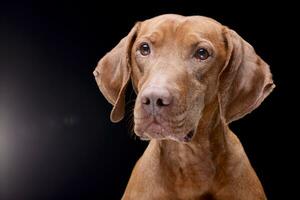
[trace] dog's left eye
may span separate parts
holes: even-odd
[[[149,44],[144,42],[145,43],[142,43],[139,47],[139,49],[138,49],[140,53],[144,56],[146,56],[150,54],[151,52]]]
[[[208,51],[204,48],[199,48],[195,53],[195,55],[194,55],[196,59],[202,60],[206,60],[210,55]]]

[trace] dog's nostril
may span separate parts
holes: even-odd
[[[148,105],[150,104],[150,99],[146,97],[146,99],[145,97],[142,101],[143,104]]]
[[[157,99],[156,103],[158,105],[156,106],[162,107],[160,106],[165,106],[165,104],[164,104],[162,99],[161,98]]]

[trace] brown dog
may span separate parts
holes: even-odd
[[[162,15],[136,24],[127,36],[121,40],[119,44],[99,61],[94,73],[99,88],[108,101],[114,106],[110,117],[113,122],[119,122],[124,115],[126,85],[131,80],[137,95],[134,111],[134,131],[142,139],[151,140],[143,155],[136,164],[122,199],[154,200],[167,199],[174,200],[179,199],[186,200],[199,199],[236,200],[247,199],[251,200],[266,199],[262,186],[249,162],[241,144],[236,136],[230,131],[228,124],[254,110],[275,87],[269,67],[255,52],[253,48],[234,31],[209,18],[198,16],[187,17],[176,15]]]

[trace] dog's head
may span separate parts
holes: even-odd
[[[162,15],[136,24],[127,36],[120,41],[118,45],[103,57],[99,62],[94,72],[97,83],[101,91],[108,101],[114,106],[111,115],[111,120],[116,123],[123,118],[125,107],[125,92],[126,86],[131,79],[137,95],[134,111],[134,132],[143,139],[171,139],[186,142],[190,141],[208,105],[217,105],[220,119],[225,123],[229,123],[242,117],[256,108],[272,90],[274,86],[268,65],[255,53],[254,49],[235,32],[215,21],[209,18],[197,16],[187,17],[176,15]]]

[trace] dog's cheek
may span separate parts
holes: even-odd
[[[189,123],[188,121],[189,126],[197,126],[198,124],[198,123],[203,115],[203,111],[205,106],[204,98],[205,100],[205,95],[203,92],[195,96],[194,97],[192,102],[190,102],[190,107],[188,111],[189,115]]]
[[[139,71],[135,69],[137,68],[133,66],[132,70],[131,79],[132,85],[134,90],[137,95],[139,91],[139,87],[138,87],[140,79],[141,79],[141,75]]]
[[[140,101],[139,94],[136,98],[135,103],[133,110],[133,115],[134,119],[139,118],[141,118],[142,113],[142,109],[141,111],[142,107]]]
[[[205,94],[203,91],[197,98],[196,103],[197,101],[196,105],[197,103],[197,108],[193,109],[195,113],[195,118],[196,118],[195,120],[196,122],[199,121],[202,116],[204,108],[205,108]]]

